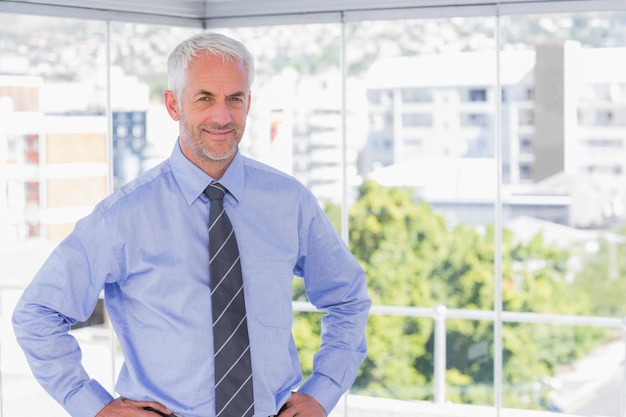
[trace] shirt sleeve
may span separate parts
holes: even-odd
[[[94,416],[114,398],[97,382],[89,377],[81,362],[82,356],[78,342],[70,332],[71,325],[86,320],[94,309],[108,271],[103,265],[112,265],[108,250],[102,250],[102,242],[106,240],[106,228],[97,211],[77,223],[76,228],[52,253],[23,293],[13,313],[12,320],[17,341],[25,354],[34,376],[44,389],[74,417]]]
[[[322,319],[321,349],[314,355],[312,376],[304,382],[299,391],[315,398],[325,409],[328,413],[334,408],[342,396],[350,387],[356,378],[358,370],[366,355],[365,327],[367,323],[371,301],[367,293],[367,284],[364,271],[339,236],[318,204],[314,201],[315,213],[302,229],[305,234],[302,238],[303,255],[301,259],[301,267],[309,300],[312,304],[326,313]]]

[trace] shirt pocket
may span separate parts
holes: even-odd
[[[250,298],[255,318],[264,326],[290,329],[292,324],[292,289],[293,273],[289,263],[284,261],[265,261],[252,261],[248,272],[250,293],[245,295]]]

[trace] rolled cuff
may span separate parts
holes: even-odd
[[[306,380],[298,390],[298,392],[311,396],[322,405],[327,415],[335,408],[345,391],[330,378],[321,374],[314,374]]]
[[[92,379],[86,383],[68,399],[64,405],[64,407],[69,414],[73,417],[95,417],[101,409],[113,400],[113,396],[96,381]]]

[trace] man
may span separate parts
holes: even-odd
[[[366,352],[364,332],[370,305],[364,273],[328,221],[313,195],[293,178],[241,155],[238,150],[250,105],[254,66],[250,53],[239,42],[217,34],[199,34],[181,43],[171,54],[168,63],[170,89],[165,92],[165,103],[170,116],[179,123],[179,138],[170,158],[99,203],[91,214],[78,221],[74,230],[54,251],[22,295],[12,318],[16,335],[40,384],[74,417],[152,417],[158,414],[188,417],[268,417],[325,417],[353,382]],[[225,188],[224,208],[236,235],[245,301],[253,403],[241,414],[217,410],[216,367],[212,315],[211,294],[215,279],[209,271],[209,208],[215,204],[204,191],[217,186]],[[106,306],[125,358],[116,386],[119,397],[114,399],[97,381],[90,379],[81,363],[80,348],[69,332],[70,326],[89,317],[103,288]],[[323,319],[322,344],[314,360],[312,376],[301,384],[301,371],[292,335],[291,285],[294,275],[303,277],[310,301],[326,313]]]

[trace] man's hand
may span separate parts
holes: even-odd
[[[117,398],[109,403],[103,408],[100,411],[95,417],[156,417],[159,415],[153,411],[145,410],[145,407],[150,407],[167,415],[173,413],[168,408],[157,402],[135,401],[123,398]]]
[[[308,395],[296,392],[292,392],[290,398],[288,399],[278,415],[278,417],[327,417],[326,412],[319,402],[312,397]]]

